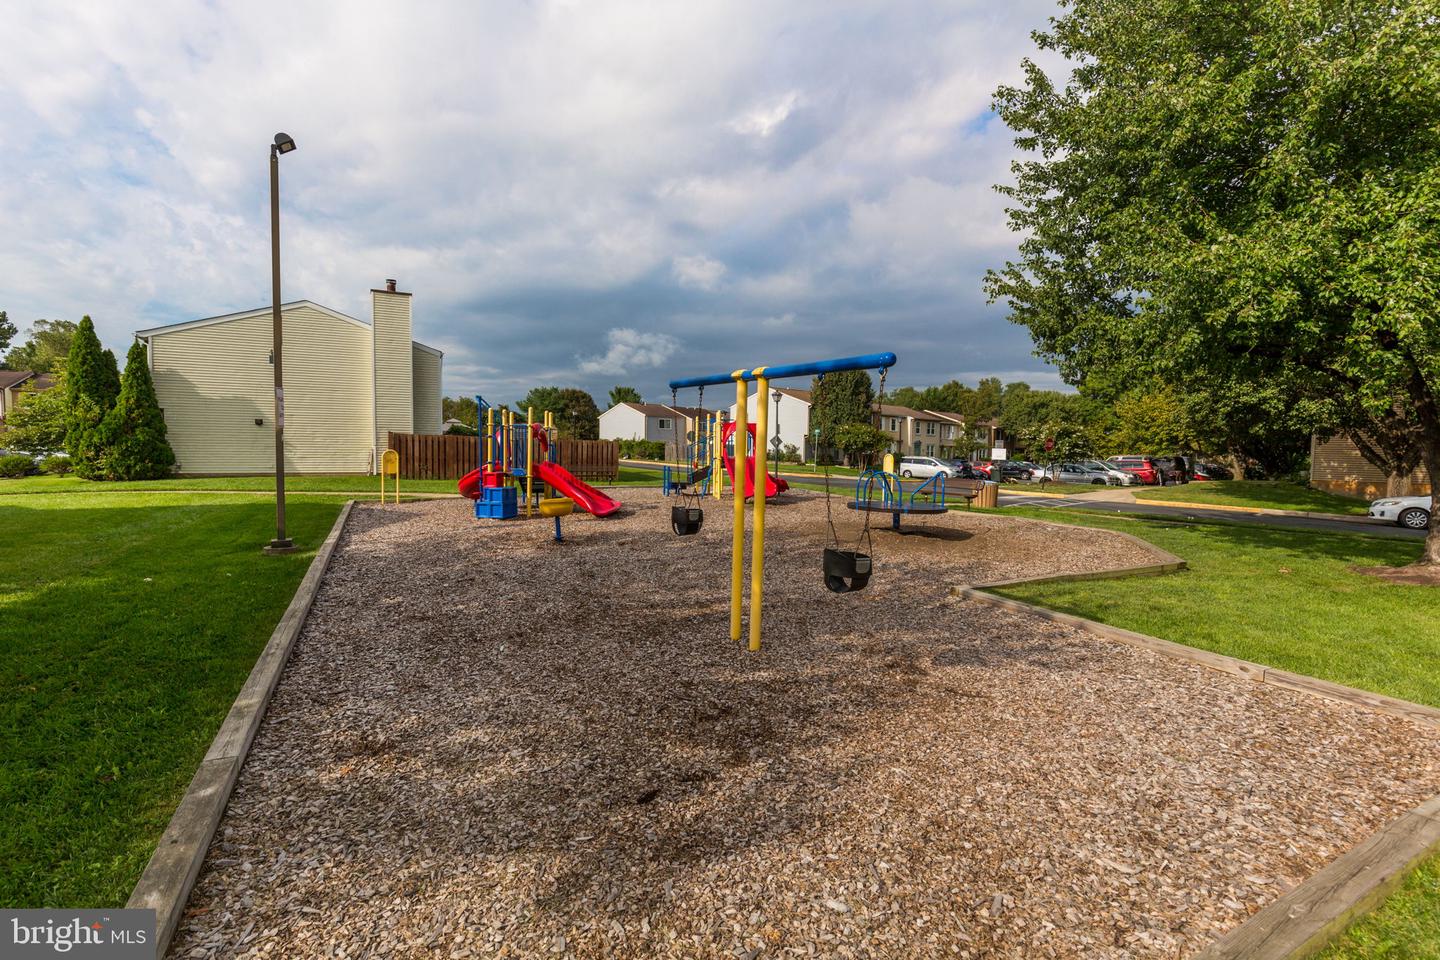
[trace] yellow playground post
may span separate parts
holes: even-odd
[[[736,428],[734,439],[735,474],[733,488],[732,575],[730,634],[732,641],[739,641],[742,631],[743,607],[742,585],[743,581],[745,517],[744,468],[748,435],[746,371],[742,369],[732,373],[736,383]],[[760,405],[764,407],[763,396]]]
[[[768,380],[763,374],[766,368],[760,367],[753,371],[757,388],[756,430],[753,481],[754,487],[753,508],[754,518],[752,540],[749,648],[752,652],[761,648],[761,622],[764,558],[764,526],[768,484],[766,452],[768,423]]]
[[[527,408],[527,418],[525,427],[526,443],[526,481],[525,485],[526,511],[527,518],[531,516],[532,506],[534,467],[534,457],[537,447],[531,427],[533,423],[533,406]]]
[[[392,449],[387,449],[382,453],[380,475],[380,502],[384,504],[386,493],[386,475],[394,477],[393,502],[398,503],[400,494],[399,487],[399,459],[398,452]]]

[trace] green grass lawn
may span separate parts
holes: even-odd
[[[1136,498],[1148,501],[1171,501],[1339,514],[1366,515],[1369,502],[1312,489],[1296,484],[1280,481],[1197,481],[1185,485],[1160,487],[1132,487]]]
[[[94,907],[123,905],[204,753],[340,508],[340,499],[298,498],[288,504],[288,531],[303,549],[292,556],[264,557],[259,548],[273,536],[273,505],[263,498],[230,495],[109,493],[105,495],[0,496],[0,524],[9,545],[0,558],[0,754],[0,905],[7,907]]]
[[[72,476],[61,477],[38,475],[16,479],[0,479],[0,497],[8,494],[149,491],[274,491],[274,481],[272,476],[216,477],[191,477],[146,481],[118,482],[88,481]],[[305,493],[354,493],[379,498],[379,477],[363,474],[346,475],[299,475],[286,477],[286,492]],[[440,480],[401,480],[401,496],[457,492],[455,479]],[[658,472],[621,466],[617,485],[659,484]]]
[[[1403,565],[1419,556],[1420,543],[1352,534],[1329,534],[1236,524],[1190,523],[1042,509],[1009,509],[1005,512],[1130,532],[1187,560],[1190,570],[1164,577],[1043,584],[998,590],[1004,595],[1209,650],[1434,706],[1440,706],[1440,588],[1386,583],[1351,571],[1353,565]],[[1323,953],[1324,960],[1412,960],[1440,957],[1440,858],[1435,858],[1408,879],[1405,887]]]

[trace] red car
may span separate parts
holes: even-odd
[[[1140,483],[1147,485],[1157,485],[1161,483],[1162,469],[1155,459],[1147,456],[1118,456],[1110,458],[1107,462],[1122,471],[1133,474]]]

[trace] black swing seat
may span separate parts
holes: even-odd
[[[823,553],[822,566],[826,588],[833,592],[839,593],[861,591],[867,586],[873,569],[871,557],[867,554],[831,548],[826,548]]]
[[[850,509],[865,512],[875,512],[891,514],[939,514],[948,512],[948,508],[942,504],[926,502],[910,502],[886,504],[881,501],[856,501],[852,500],[846,502],[846,507]]]
[[[672,528],[677,535],[684,536],[698,534],[703,524],[703,511],[700,507],[673,506],[671,512]]]

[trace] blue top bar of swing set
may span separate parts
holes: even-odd
[[[751,382],[761,376],[771,380],[810,376],[852,370],[887,368],[896,363],[896,354],[889,352],[834,359],[815,362],[755,368],[734,373],[720,374],[673,380],[667,385],[673,390],[733,382],[738,379]]]

